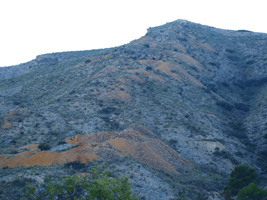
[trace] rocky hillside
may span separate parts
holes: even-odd
[[[123,46],[107,49],[89,51],[56,53],[37,56],[35,60],[19,65],[0,69],[0,154],[1,180],[7,190],[18,177],[40,182],[45,175],[55,175],[61,173],[70,173],[66,167],[68,163],[76,161],[86,164],[82,171],[95,163],[103,162],[112,167],[114,174],[120,175],[126,173],[130,178],[134,191],[140,194],[140,198],[153,199],[217,199],[227,181],[230,171],[238,164],[247,164],[255,168],[260,175],[258,181],[266,182],[267,163],[267,35],[244,30],[234,31],[218,29],[181,20],[149,29],[146,35]],[[5,189],[0,194],[3,198],[14,199]],[[44,145],[48,148],[40,150],[38,144]]]

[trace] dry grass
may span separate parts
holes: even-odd
[[[196,45],[207,51],[217,52],[211,47],[211,46],[206,43],[203,44],[199,43],[194,44]]]
[[[145,83],[144,82],[142,79],[135,75],[131,75],[129,76],[128,77],[128,78],[139,84]]]
[[[197,61],[193,58],[183,53],[179,53],[175,54],[175,57],[184,62],[188,64],[189,65],[195,66],[199,71],[202,71],[203,70],[203,66]]]
[[[29,144],[24,146],[23,146],[18,149],[20,150],[35,151],[38,151],[38,144]]]
[[[121,91],[120,89],[116,88],[113,90],[109,90],[105,92],[101,92],[98,98],[100,100],[108,101],[117,100],[124,102],[130,101],[131,100],[131,96],[125,91]]]
[[[160,61],[158,61],[157,64],[157,68],[166,74],[170,76],[180,82],[184,82],[187,83],[200,87],[204,87],[204,85],[197,80],[192,76],[189,74],[178,65],[173,65],[166,62]],[[171,71],[174,70],[175,72],[175,73]]]
[[[148,77],[155,81],[160,83],[164,83],[165,82],[164,80],[161,76],[157,75],[152,72],[149,72],[143,69],[135,69],[133,70],[125,70],[125,72],[132,74],[137,74],[144,77]],[[130,75],[131,77],[134,75]],[[136,75],[133,76],[137,77]],[[146,61],[141,61],[144,62]]]

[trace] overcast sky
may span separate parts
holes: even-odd
[[[179,19],[184,19],[195,22],[220,28],[237,30],[242,29],[267,33],[267,0],[171,0],[63,0],[0,0],[0,66],[7,66],[14,65],[32,60],[38,55],[48,53],[66,51],[97,49],[118,46],[129,42],[142,36],[146,33],[147,28],[161,25]]]

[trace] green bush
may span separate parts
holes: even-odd
[[[249,105],[242,103],[236,103],[233,105],[237,108],[236,109],[246,112],[248,112],[250,110],[249,107]]]
[[[249,184],[249,185],[241,189],[238,194],[237,200],[266,200],[267,198],[267,190],[263,190],[258,187],[257,186],[256,184],[252,183]]]
[[[255,169],[250,168],[246,165],[240,165],[236,166],[232,172],[231,172],[229,180],[229,186],[226,187],[224,191],[224,193],[229,194],[227,195],[233,196],[237,195],[240,189],[247,186],[255,180],[257,176]]]
[[[142,45],[145,46],[143,47],[150,48],[150,45],[147,43],[146,43]]]
[[[239,30],[236,32],[246,32],[251,33],[253,31],[245,30]]]
[[[64,141],[60,141],[56,144],[59,145],[65,144],[67,143],[63,140]]]
[[[235,192],[233,193],[237,194],[239,189],[240,189],[246,186],[250,183],[254,181],[255,181],[256,177],[257,177],[257,173],[256,173],[255,169],[250,168],[246,165],[240,165],[236,166],[232,172],[231,172],[229,181],[229,185]]]
[[[227,56],[227,58],[234,62],[240,61],[240,58],[236,56]]]
[[[177,144],[178,141],[175,139],[170,139],[169,142],[170,145],[174,145]]]
[[[224,101],[219,101],[215,103],[217,104],[215,105],[217,105],[228,111],[232,111],[234,108],[234,106]]]
[[[147,65],[146,70],[149,71],[153,70],[152,66],[148,66]]]
[[[220,151],[219,149],[215,149],[215,151],[213,153],[214,156],[221,157],[225,159],[229,159],[233,164],[239,164],[239,162],[228,152],[224,150]]]
[[[90,59],[86,59],[84,62],[87,64],[91,62],[91,60]]]
[[[127,177],[121,178],[114,178],[109,176],[109,172],[107,170],[103,172],[99,173],[99,168],[90,171],[90,176],[81,176],[77,175],[64,177],[60,177],[56,179],[48,178],[45,179],[44,184],[38,187],[30,185],[29,183],[26,184],[25,189],[25,199],[30,200],[49,199],[54,200],[58,199],[71,200],[119,200],[136,200],[137,198],[133,196],[131,191],[129,182]]]
[[[52,148],[51,147],[50,145],[45,143],[42,143],[38,145],[38,148],[42,151],[48,150]]]
[[[235,53],[235,50],[231,49],[226,49],[225,51],[228,53]]]
[[[67,168],[72,168],[77,170],[82,169],[86,167],[86,164],[82,163],[78,161],[75,161],[71,162],[64,164],[64,167]]]

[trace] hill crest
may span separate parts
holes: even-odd
[[[267,60],[267,35],[253,32],[224,30],[180,20],[161,26],[149,29],[146,35],[127,44],[114,48],[89,51],[56,53],[37,56],[35,60],[17,66],[0,69],[0,127],[1,156],[0,161],[2,167],[23,165],[23,161],[19,164],[17,155],[29,159],[29,165],[41,164],[42,157],[54,160],[49,163],[94,160],[89,165],[100,160],[113,160],[107,157],[123,157],[132,159],[145,165],[139,175],[147,170],[156,170],[152,172],[156,177],[169,177],[168,173],[174,173],[173,180],[182,184],[181,179],[186,180],[186,176],[191,178],[186,184],[188,188],[176,185],[172,191],[174,195],[182,191],[190,198],[195,200],[200,186],[206,198],[209,192],[221,191],[224,186],[214,184],[216,178],[221,177],[223,183],[235,165],[245,163],[257,169],[262,178],[266,177],[266,132]],[[53,152],[65,140],[79,146],[72,149],[61,149],[65,152]],[[37,152],[36,146],[42,143],[52,146],[50,151]],[[210,187],[201,186],[196,179],[208,174],[210,178],[206,184]],[[22,153],[19,148],[29,144],[33,149]],[[168,181],[155,179],[155,184],[164,184],[168,188]],[[88,156],[70,155],[88,150]],[[10,157],[16,158],[13,164],[8,164]],[[124,165],[125,159],[120,164],[114,159],[116,166]],[[161,176],[159,171],[165,171],[166,174]],[[105,140],[97,141],[108,136]],[[189,170],[193,177],[188,175]],[[43,164],[49,165],[44,160]],[[148,186],[142,183],[144,188]]]

